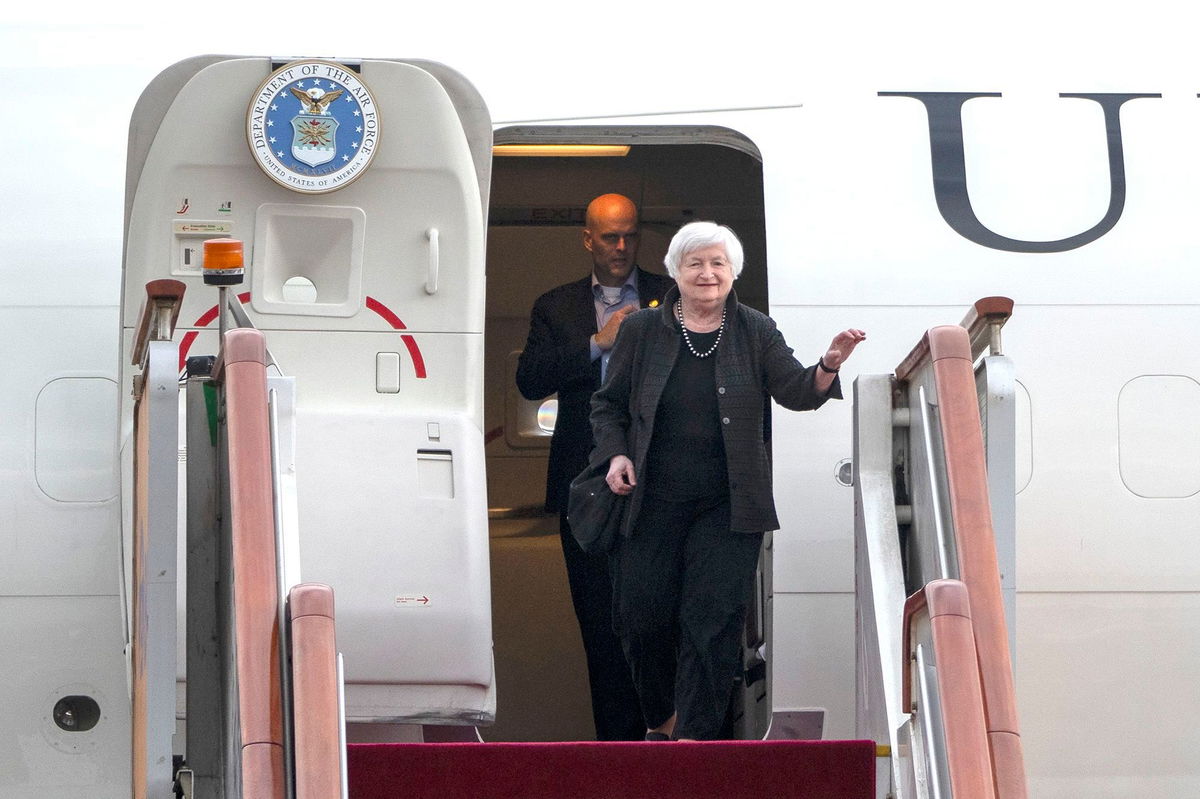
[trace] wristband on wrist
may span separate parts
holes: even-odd
[[[823,370],[828,373],[835,374],[839,373],[839,369],[832,369],[825,364],[823,358],[819,358],[818,364],[819,368]]]

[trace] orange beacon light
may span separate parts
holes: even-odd
[[[244,280],[243,242],[235,239],[221,238],[205,240],[203,244],[203,278],[206,285],[220,286],[239,285]]]

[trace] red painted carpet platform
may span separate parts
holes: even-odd
[[[869,741],[741,741],[684,743],[531,743],[355,744],[348,746],[349,793],[352,799],[639,799],[698,799],[702,797],[769,799],[873,799],[875,787],[875,745]]]

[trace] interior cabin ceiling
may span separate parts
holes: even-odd
[[[579,239],[587,204],[597,195],[614,192],[627,195],[639,205],[644,229],[638,264],[651,271],[663,272],[662,260],[671,236],[685,222],[708,219],[731,226],[742,240],[746,253],[746,268],[738,283],[739,297],[757,307],[766,308],[766,259],[761,162],[752,156],[722,145],[635,145],[625,157],[499,157],[494,159],[489,216],[489,316],[526,316],[534,298],[544,290],[586,274],[588,262]],[[497,274],[507,275],[499,286]]]

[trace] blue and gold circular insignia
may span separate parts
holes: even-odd
[[[365,172],[377,150],[380,132],[378,108],[370,91],[356,73],[341,65],[323,60],[303,60],[287,64],[271,74],[252,98],[247,117],[247,137],[254,159],[272,180],[294,191],[311,194],[331,192],[350,184]]]

